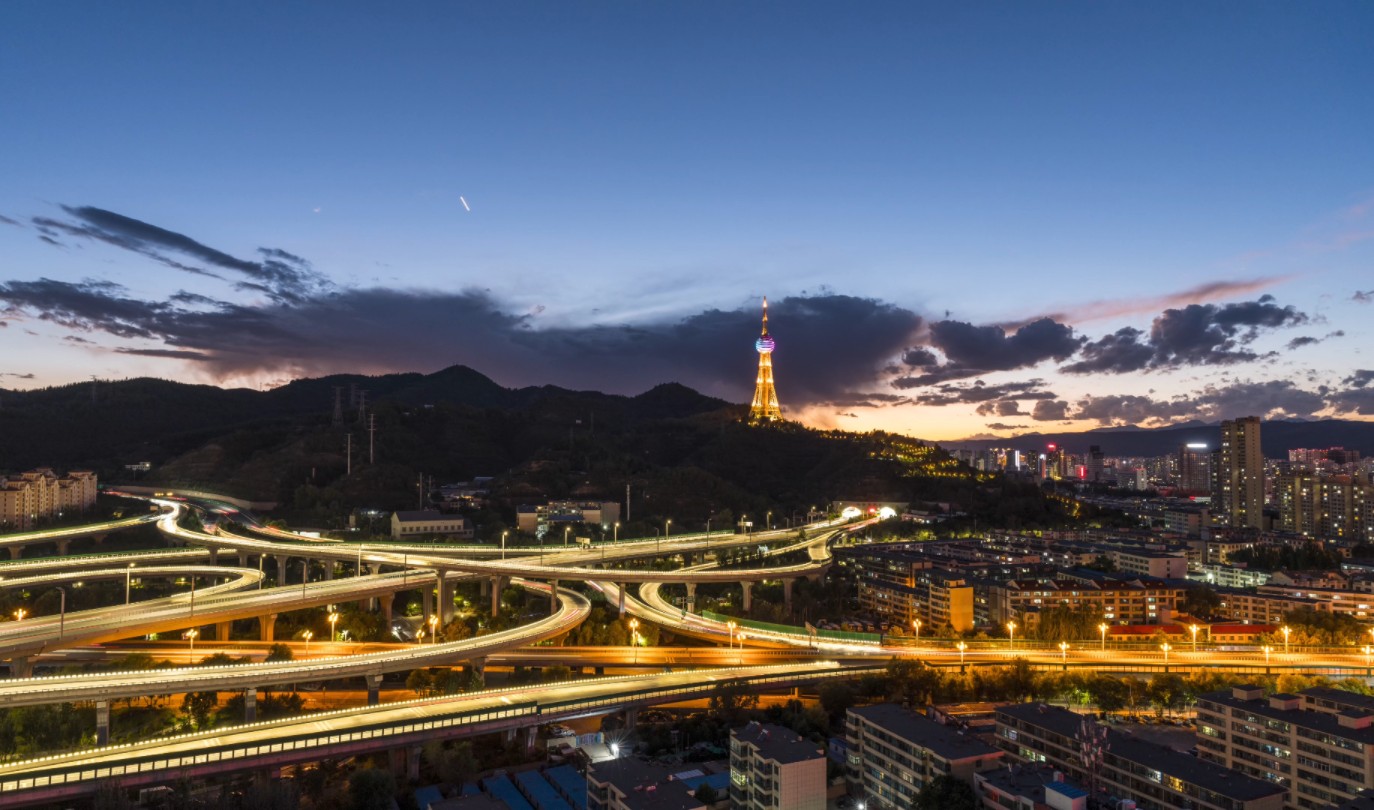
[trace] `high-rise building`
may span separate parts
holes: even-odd
[[[755,391],[750,413],[750,422],[777,421],[783,419],[774,383],[771,356],[776,344],[774,339],[769,335],[768,326],[767,301],[765,296],[763,303],[762,328],[761,335],[756,341],[755,346],[759,356],[759,361]]]
[[[1102,481],[1103,477],[1105,457],[1099,445],[1090,446],[1087,458],[1087,481],[1094,483],[1098,483]]]
[[[827,759],[820,745],[809,741],[787,728],[775,725],[753,722],[744,727],[732,730],[730,742],[730,780],[729,797],[732,810],[750,810],[754,808],[786,808],[790,810],[826,810]]]
[[[1261,418],[1252,416],[1221,422],[1221,468],[1219,472],[1221,501],[1218,511],[1223,516],[1224,524],[1236,528],[1263,529],[1264,481],[1264,470],[1260,439]]]
[[[1367,505],[1374,497],[1374,488],[1359,480],[1345,475],[1322,478],[1304,471],[1279,475],[1276,493],[1280,514],[1280,529],[1309,537],[1367,539],[1374,536],[1374,527],[1369,526]]]
[[[1177,483],[1180,489],[1186,492],[1200,494],[1209,492],[1211,488],[1211,466],[1212,456],[1205,443],[1191,443],[1181,446],[1178,455],[1178,464]]]

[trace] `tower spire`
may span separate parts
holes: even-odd
[[[759,355],[759,361],[755,392],[750,411],[750,421],[755,423],[778,421],[783,419],[773,379],[771,355],[776,345],[768,330],[768,320],[767,301],[766,296],[763,300],[762,325],[761,334],[754,345]]]

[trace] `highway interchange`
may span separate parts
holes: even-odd
[[[325,756],[409,745],[440,728],[479,732],[529,728],[552,719],[708,694],[723,680],[754,679],[760,685],[794,685],[873,671],[894,656],[914,656],[934,666],[978,666],[1024,659],[1038,668],[1082,667],[1126,674],[1222,667],[1236,672],[1297,672],[1368,676],[1373,660],[1350,650],[1305,651],[1292,655],[1247,651],[1129,649],[1082,644],[1070,649],[1003,642],[898,644],[818,638],[808,633],[736,627],[692,612],[692,592],[702,583],[734,583],[748,592],[752,583],[800,578],[819,576],[831,562],[830,545],[854,525],[812,524],[808,538],[786,531],[626,541],[595,548],[508,548],[344,543],[276,531],[267,537],[227,532],[208,534],[179,525],[186,503],[160,499],[161,513],[99,527],[100,534],[155,519],[165,536],[187,548],[139,553],[102,553],[0,564],[0,588],[29,587],[132,576],[193,577],[202,584],[192,593],[0,624],[0,658],[9,659],[13,677],[0,682],[0,708],[77,700],[96,703],[99,742],[107,740],[110,701],[171,692],[243,691],[248,725],[131,746],[109,746],[0,766],[0,792],[15,801],[42,802],[91,793],[103,779],[116,778],[124,785],[154,784],[177,775],[271,766]],[[229,621],[258,618],[263,645],[272,641],[272,626],[279,613],[376,598],[388,615],[394,593],[422,588],[427,616],[452,611],[452,585],[470,579],[490,580],[494,603],[506,582],[547,595],[550,615],[510,629],[460,641],[427,644],[317,645],[316,654],[293,660],[145,671],[28,677],[36,660],[91,651],[91,645],[215,625],[217,641],[227,643]],[[658,669],[660,674],[623,676],[376,705],[383,674],[463,662],[480,670],[490,662],[530,666],[565,665],[597,671]],[[621,611],[684,636],[714,641],[715,647],[555,647],[530,645],[567,634],[588,618],[591,602],[562,583],[587,582]],[[371,706],[263,724],[250,722],[257,688],[362,678]],[[692,558],[735,546],[767,547],[763,559],[805,551],[805,562],[726,569]],[[323,562],[321,579],[284,583],[289,559]],[[680,556],[689,563],[673,570],[611,565]],[[685,608],[669,603],[662,588],[686,585]],[[278,561],[277,584],[266,587],[268,557]],[[24,535],[24,546],[49,540],[38,532]],[[333,578],[340,567],[355,575]],[[84,534],[68,528],[63,538]]]

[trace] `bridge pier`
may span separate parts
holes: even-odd
[[[753,583],[746,581],[742,582],[743,596],[742,606],[744,611],[747,612],[751,610],[752,602],[752,591]]]
[[[790,612],[792,608],[792,604],[793,588],[795,580],[791,578],[783,579],[784,595],[784,607],[786,611]]]
[[[289,562],[289,558],[285,556],[280,555],[276,557],[278,569],[276,584],[280,586],[287,584],[287,567]]]
[[[420,768],[422,752],[422,746],[411,746],[407,751],[407,778],[412,784],[418,783],[420,776]]]
[[[685,582],[686,592],[686,596],[685,607],[688,612],[695,612],[695,605],[697,584],[693,582]]]
[[[9,665],[11,677],[22,678],[28,678],[32,677],[34,668],[32,660],[27,656],[17,656],[10,659]]]
[[[616,583],[618,594],[618,615],[622,618],[626,612],[625,606],[626,594],[626,587],[625,583]]]
[[[266,642],[273,642],[275,621],[277,620],[278,615],[277,613],[259,615],[258,619],[260,628],[260,640]]]
[[[215,625],[216,639],[218,641],[225,642],[230,640],[232,628],[232,621],[220,622]]]
[[[485,670],[487,662],[487,657],[478,657],[469,660],[468,664],[475,680],[479,681],[485,687]]]
[[[244,710],[245,712],[244,719],[246,723],[252,723],[256,722],[256,706],[257,692],[256,688],[249,687],[245,691]]]
[[[323,563],[323,579],[326,581],[331,581],[334,577],[334,569],[335,565],[333,560],[325,560]]]
[[[59,556],[67,556],[70,551],[70,538],[59,538],[56,542]]]
[[[627,732],[632,732],[637,724],[637,709],[632,708],[624,710],[625,720],[625,728]]]
[[[219,549],[215,547],[210,547],[208,551],[210,555],[210,564],[213,566],[218,565],[218,559]]]
[[[428,586],[421,590],[422,604],[422,615],[426,617],[435,615],[434,606],[434,590]]]
[[[491,578],[491,615],[494,617],[498,615],[500,610],[501,595],[507,581],[506,577],[496,576]]]
[[[96,701],[96,742],[97,746],[104,746],[109,744],[109,731],[110,717],[109,702],[104,700]]]
[[[374,706],[379,705],[380,701],[380,688],[383,676],[380,672],[375,674],[368,674],[364,676],[366,683],[368,695],[368,706]]]
[[[537,726],[530,726],[525,729],[525,750],[527,754],[535,750],[537,739]]]
[[[9,547],[10,556],[11,560],[17,560],[22,558],[24,546],[20,545],[13,545]]]
[[[378,597],[379,606],[387,631],[391,629],[392,615],[392,610],[395,597],[395,593],[387,593]]]
[[[550,614],[552,615],[557,613],[559,609],[559,599],[558,594],[559,580],[555,579],[550,581]]]
[[[509,744],[514,742],[517,730],[514,728],[508,728],[503,733],[503,742]]]
[[[446,625],[453,620],[455,611],[454,606],[456,583],[447,581],[443,571],[436,571],[436,586],[438,603],[437,608],[441,623]],[[426,588],[427,595],[430,589]]]

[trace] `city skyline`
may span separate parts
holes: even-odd
[[[888,429],[930,439],[1260,416],[1374,418],[1374,362],[1363,354],[1374,306],[1374,155],[1368,149],[1371,9],[1351,2],[1312,12],[1285,6],[1108,8],[1079,4],[1043,9],[875,6],[842,15],[822,5],[581,9],[475,5],[382,15],[351,5],[329,9],[152,9],[132,18],[124,9],[14,4],[0,11],[0,69],[17,79],[5,95],[16,125],[0,133],[0,343],[0,389],[145,375],[254,388],[325,373],[429,372],[462,362],[509,386],[550,384],[634,394],[673,380],[741,404],[750,401],[760,298],[770,297],[783,416],[826,427]]]

